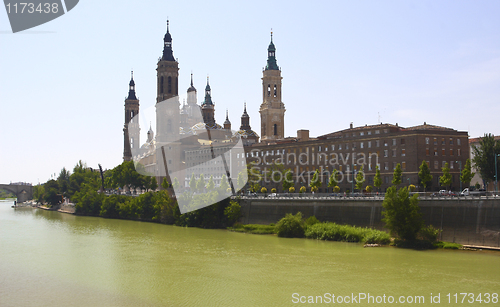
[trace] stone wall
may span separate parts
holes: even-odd
[[[245,198],[241,200],[243,216],[241,222],[247,224],[266,224],[275,223],[287,213],[293,213],[302,212],[305,217],[316,216],[319,220],[379,229],[383,229],[384,225],[382,221],[382,199],[367,198],[353,199],[301,198],[278,198],[274,199],[266,198]],[[441,239],[445,241],[469,244],[491,246],[500,246],[500,199],[457,199],[434,199],[420,200],[421,212],[426,225],[432,225],[437,228],[443,228]]]

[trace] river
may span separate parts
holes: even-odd
[[[423,296],[425,301],[421,306],[430,305],[430,297],[440,294],[440,304],[448,304],[448,292],[453,303],[455,293],[482,294],[482,298],[500,292],[500,253],[485,251],[451,251],[447,250],[417,251],[390,247],[364,248],[361,244],[297,239],[278,238],[274,236],[241,234],[227,231],[177,227],[151,223],[78,216],[35,209],[12,209],[12,202],[2,201],[0,205],[0,306],[291,306],[295,302],[309,300],[309,296],[322,296],[323,303],[334,294],[338,297],[361,300],[360,293],[386,299],[392,296],[396,301],[402,297],[407,302],[417,296]],[[368,305],[366,299],[358,305]],[[392,305],[381,302],[379,306]]]

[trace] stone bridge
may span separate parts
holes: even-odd
[[[0,188],[1,190],[5,190],[12,193],[16,195],[18,203],[19,202],[20,203],[24,202],[33,198],[33,186],[29,185],[4,184],[0,184]]]

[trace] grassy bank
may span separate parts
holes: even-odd
[[[238,232],[256,234],[276,234],[275,224],[268,225],[250,224],[242,225],[244,224],[236,224],[232,227],[228,227],[228,230],[236,232]]]
[[[334,223],[327,222],[323,223],[317,223],[308,227],[305,231],[305,237],[312,239],[336,241],[355,242],[359,242],[367,244],[388,244],[391,242],[391,238],[389,234],[383,231],[368,228],[358,227],[347,225],[341,225]]]

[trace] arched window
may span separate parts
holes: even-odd
[[[268,88],[268,97],[270,97],[271,93],[271,87],[269,83]]]
[[[164,92],[164,78],[165,77],[161,76],[160,81],[160,93],[163,94]]]
[[[172,79],[169,75],[168,80],[168,82],[167,87],[168,85],[167,91],[169,94],[172,93]]]
[[[277,85],[274,85],[274,97],[277,97]]]
[[[274,124],[274,135],[278,135],[278,129],[277,124]]]

